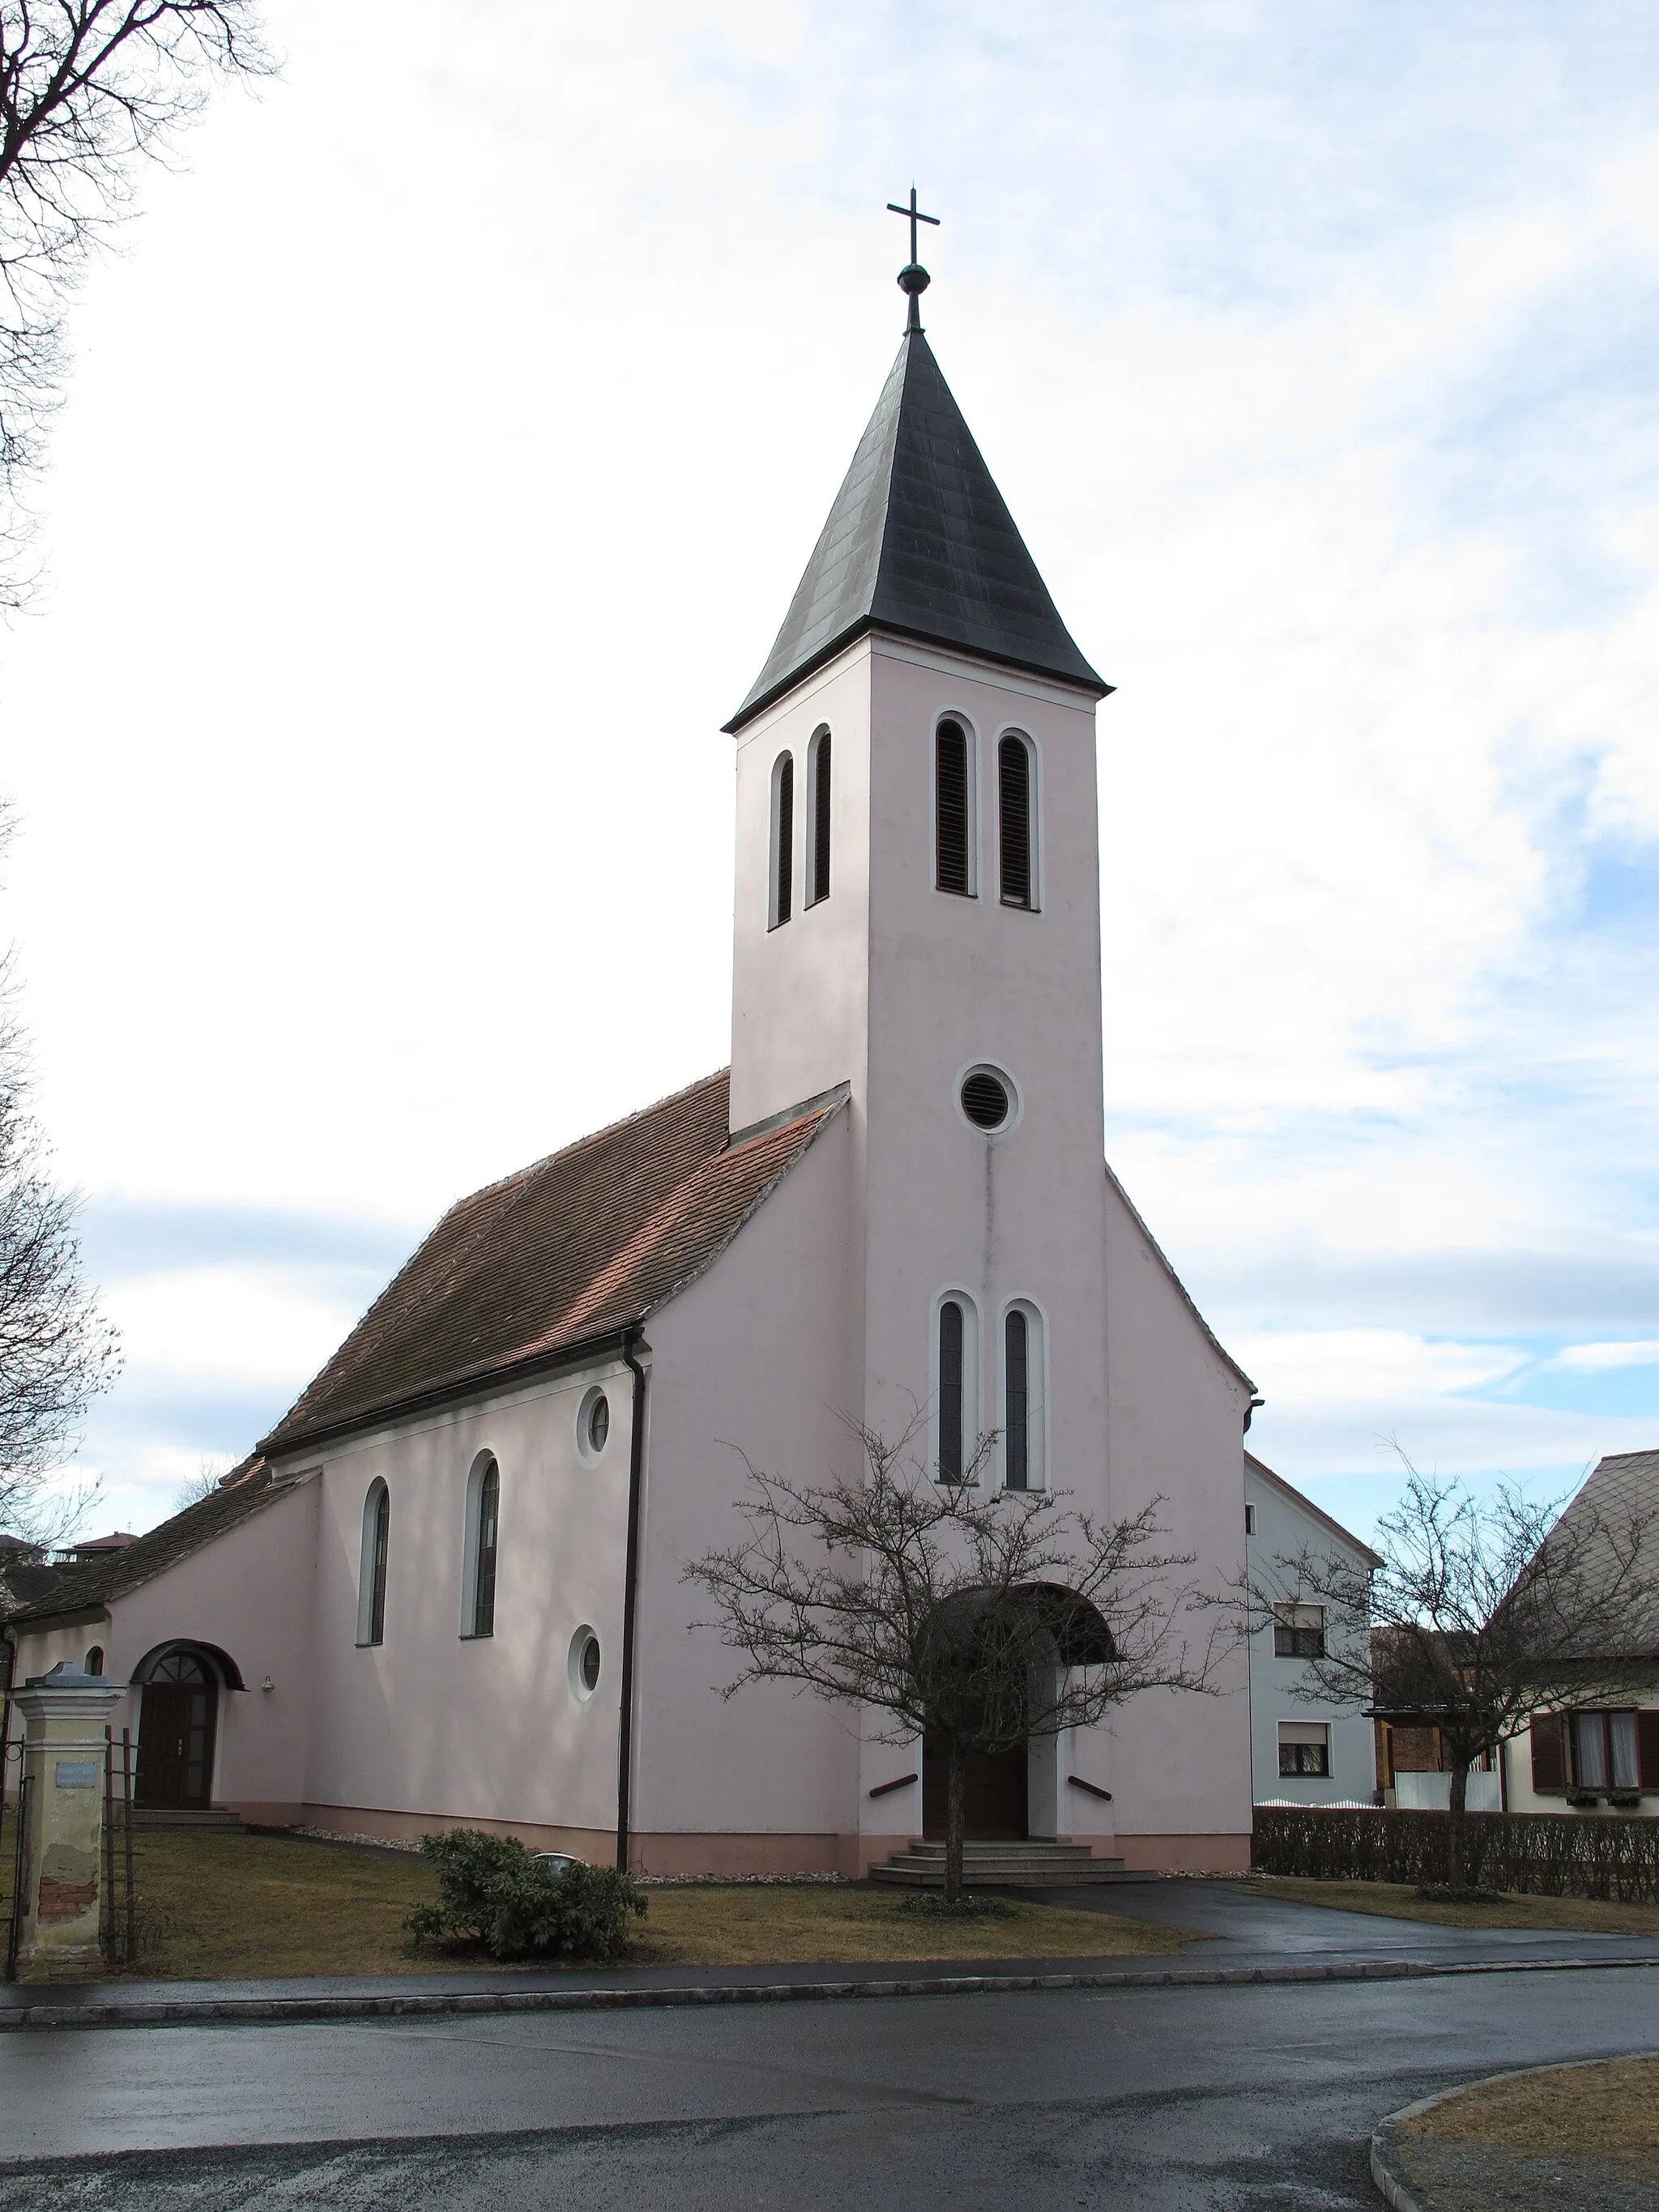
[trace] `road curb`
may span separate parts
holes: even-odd
[[[1402,2126],[1470,2092],[1503,2081],[1545,2074],[1566,2072],[1607,2064],[1606,2057],[1514,2069],[1461,2084],[1424,2099],[1387,2116],[1374,2131],[1369,2145],[1370,2170],[1377,2190],[1395,2212],[1444,2212],[1443,2201],[1419,2191],[1405,2174],[1400,2159],[1395,2136]],[[1646,2051],[1620,2054],[1621,2057],[1644,2057],[1659,2055]]]
[[[1373,1960],[1267,1967],[1198,1967],[1077,1973],[906,1977],[793,1984],[684,1984],[676,1986],[470,1990],[430,1993],[131,2000],[117,1997],[76,2004],[51,2000],[0,2007],[0,2030],[342,2021],[453,2014],[591,2011],[713,2005],[1122,1989],[1160,1989],[1411,1979],[1489,1974],[1659,1967],[1659,1957],[1477,1961]]]

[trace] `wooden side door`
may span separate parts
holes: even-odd
[[[216,1689],[202,1662],[185,1654],[173,1654],[160,1662],[150,1681],[144,1686],[141,1711],[135,1794],[137,1803],[154,1808],[203,1808],[210,1802],[216,1709]]]

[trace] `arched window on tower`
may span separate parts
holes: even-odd
[[[364,1504],[360,1565],[359,1595],[356,1643],[361,1646],[378,1646],[384,1642],[386,1582],[389,1547],[389,1493],[385,1480],[378,1479],[370,1485]]]
[[[830,887],[831,815],[831,733],[827,726],[814,733],[808,756],[810,802],[807,860],[808,904],[814,904],[829,897]]]
[[[1021,733],[1006,732],[998,744],[1000,899],[1002,904],[1031,910],[1036,905],[1036,821],[1034,763],[1030,744]]]
[[[964,1292],[951,1291],[942,1295],[935,1308],[933,1357],[934,1410],[933,1457],[936,1480],[945,1484],[970,1480],[979,1447],[977,1315],[973,1303]]]
[[[777,928],[791,919],[793,900],[793,756],[787,751],[778,756],[772,772],[769,928]]]
[[[962,896],[973,896],[974,802],[972,753],[968,733],[961,721],[948,717],[938,724],[935,734],[935,780],[936,884],[939,890]]]
[[[1045,1358],[1042,1318],[1034,1307],[1023,1302],[1011,1306],[1005,1316],[1003,1338],[1002,1421],[1005,1487],[1017,1491],[1036,1490],[1045,1487],[1044,1447]]]
[[[493,1637],[496,1583],[500,1510],[500,1471],[493,1454],[484,1453],[475,1462],[468,1480],[465,1559],[462,1635],[471,1639]]]

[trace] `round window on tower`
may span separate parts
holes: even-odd
[[[959,1095],[961,1110],[971,1127],[988,1135],[1006,1130],[1013,1121],[1016,1107],[1016,1091],[1011,1079],[1001,1069],[982,1065],[970,1070],[962,1081]]]

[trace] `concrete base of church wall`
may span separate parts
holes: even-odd
[[[1252,1837],[1247,1832],[1237,1834],[1120,1834],[1104,1855],[1121,1856],[1127,1869],[1180,1873],[1234,1875],[1248,1873],[1251,1862]]]
[[[308,1803],[297,1809],[297,1818],[289,1823],[344,1836],[383,1838],[391,1844],[416,1840],[427,1834],[447,1832],[459,1828],[478,1829],[493,1835],[514,1837],[535,1849],[562,1850],[592,1864],[614,1863],[616,1832],[465,1814],[451,1814],[325,1804]]]

